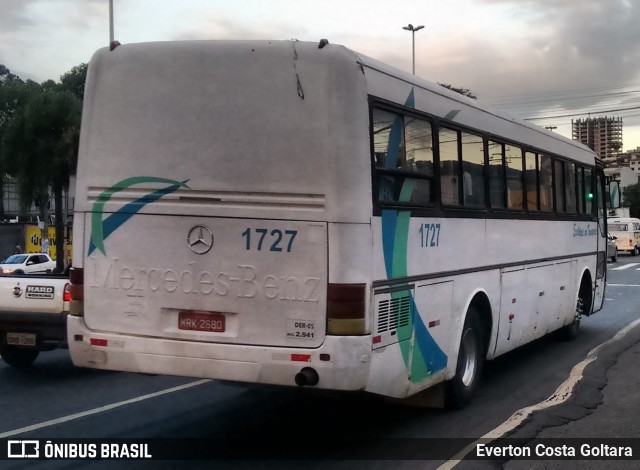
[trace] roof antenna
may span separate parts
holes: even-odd
[[[330,42],[326,39],[321,39],[318,45],[318,48],[321,49],[325,47]]]

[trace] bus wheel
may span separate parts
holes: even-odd
[[[574,317],[572,322],[562,328],[562,335],[565,340],[572,340],[578,337],[581,319],[584,311],[584,301],[580,293],[577,301],[576,310]]]
[[[12,346],[5,346],[0,349],[0,354],[5,363],[13,367],[23,368],[31,365],[39,355],[39,351],[32,349],[23,349]]]
[[[484,362],[484,344],[482,323],[478,313],[472,306],[468,313],[463,329],[457,361],[455,376],[449,381],[446,384],[445,406],[450,409],[460,409],[467,405],[470,401],[477,387]]]

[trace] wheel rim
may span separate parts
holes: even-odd
[[[463,357],[462,356],[463,364],[463,369],[461,379],[465,387],[470,386],[473,382],[476,374],[477,364],[477,340],[473,329],[469,328],[464,333],[461,344]]]

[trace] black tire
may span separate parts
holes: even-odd
[[[23,368],[31,365],[39,355],[39,351],[32,349],[24,349],[13,346],[5,346],[0,349],[0,354],[5,363],[12,367]]]
[[[612,258],[612,261],[615,262],[617,262],[618,256],[617,248],[615,254]]]
[[[15,271],[14,270],[14,274],[24,274],[24,271],[20,269],[19,269]]]
[[[576,339],[578,337],[582,315],[584,311],[584,299],[582,298],[582,294],[579,294],[577,301],[575,314],[573,320],[570,324],[564,326],[561,330],[561,334],[563,339],[569,341]]]
[[[470,308],[462,332],[459,351],[457,360],[455,377],[445,383],[445,406],[449,409],[459,409],[465,407],[471,400],[477,388],[480,378],[485,359],[485,346],[484,331],[480,316],[475,309]]]

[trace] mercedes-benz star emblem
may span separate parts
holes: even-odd
[[[199,255],[205,254],[211,250],[214,242],[214,238],[211,229],[203,225],[197,225],[190,230],[188,234],[188,245],[191,251]]]

